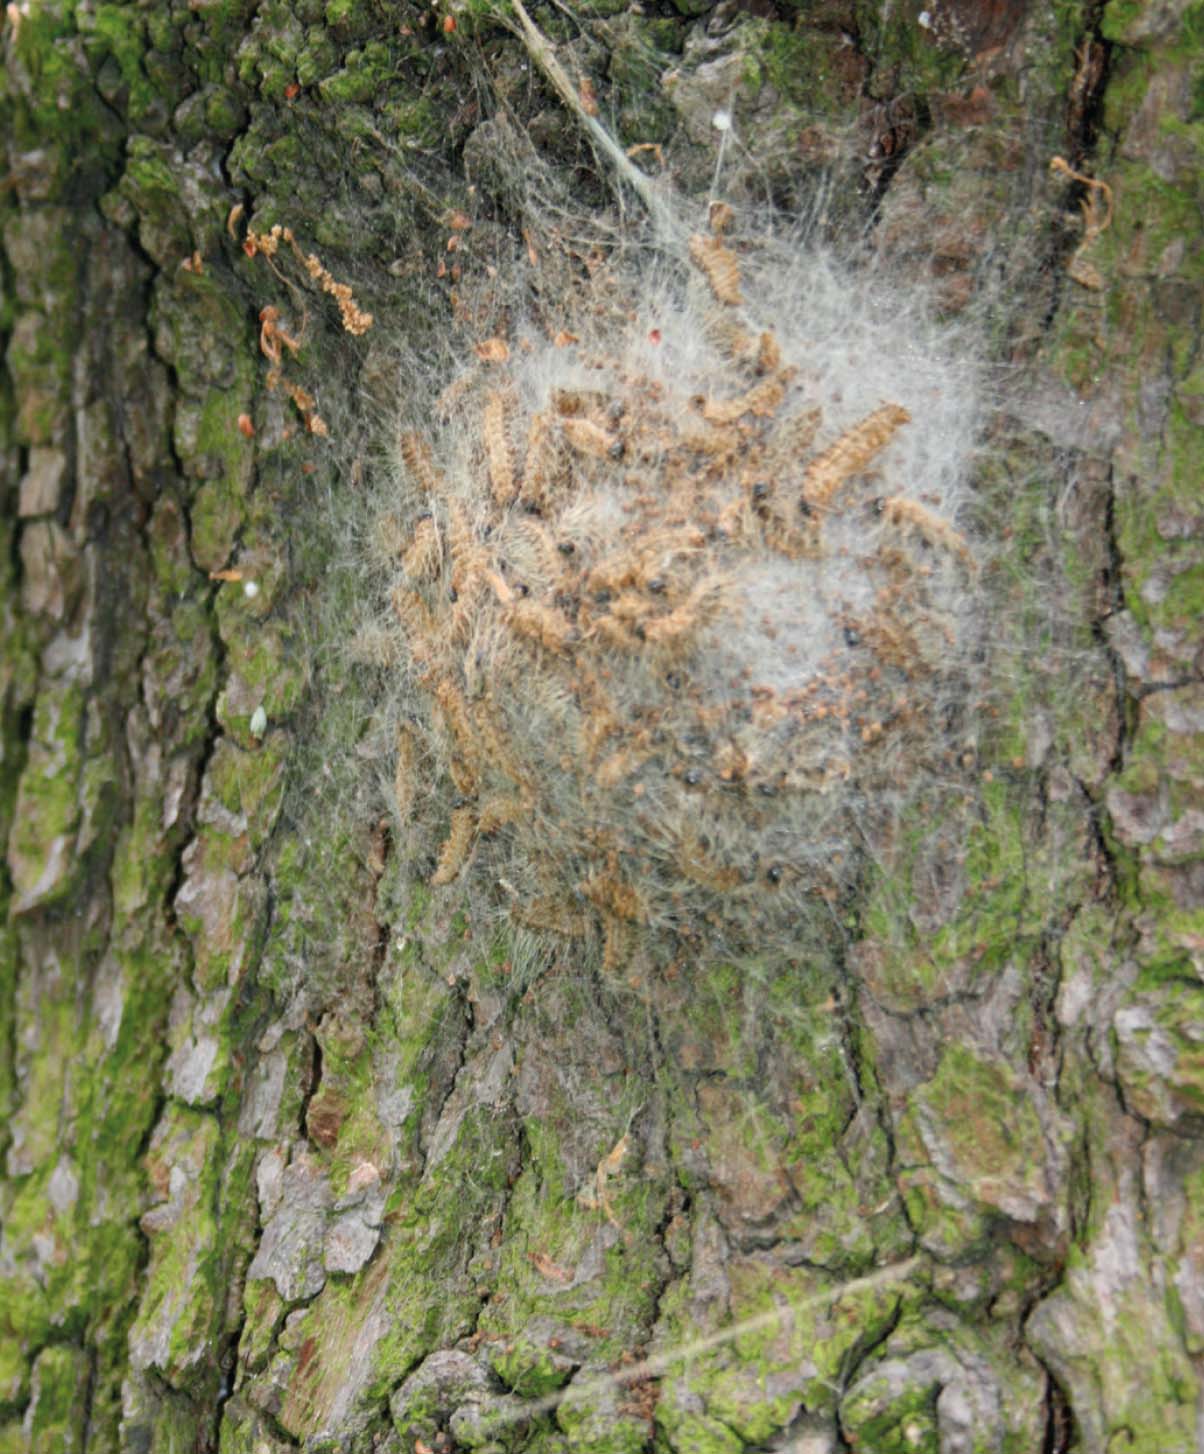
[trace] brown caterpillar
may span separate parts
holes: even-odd
[[[507,401],[501,392],[492,389],[487,397],[483,414],[482,431],[492,495],[495,504],[500,508],[510,504],[516,493],[513,462],[511,454],[507,423]]]
[[[601,787],[607,789],[612,788],[636,771],[651,757],[651,750],[641,745],[630,745],[619,749],[609,755],[599,766],[595,775],[595,781]]]
[[[507,353],[465,377],[435,449],[417,434],[401,435],[397,520],[411,523],[408,540],[389,536],[374,565],[394,568],[392,635],[409,736],[398,740],[395,806],[406,817],[428,769],[433,791],[456,805],[430,881],[449,884],[475,859],[483,893],[505,890],[513,922],[598,943],[611,971],[634,953],[636,934],[727,935],[745,945],[790,934],[808,899],[852,880],[831,848],[853,813],[889,814],[932,758],[935,713],[898,708],[905,691],[954,701],[969,669],[965,580],[933,546],[973,569],[971,543],[918,498],[959,498],[937,448],[934,478],[901,479],[910,451],[886,448],[911,415],[894,397],[872,341],[887,334],[861,331],[838,356],[824,397],[828,315],[809,333],[811,277],[779,307],[754,294],[778,285],[773,267],[745,270],[727,238],[694,236],[687,247],[698,276],[686,291],[663,269],[646,291],[599,256],[586,260],[579,307],[563,322],[540,315],[522,322]],[[898,383],[921,428],[954,416],[947,375]],[[883,483],[855,492],[852,481],[870,468]],[[834,409],[856,422],[837,433]],[[484,317],[475,336],[502,328]]]
[[[476,814],[473,809],[465,807],[453,810],[448,835],[440,851],[436,869],[430,880],[431,886],[441,886],[451,883],[462,871],[471,849],[476,829]]]
[[[615,974],[631,957],[633,937],[631,924],[611,914],[603,913],[603,929],[604,933],[602,967],[604,973]]]
[[[690,257],[706,278],[713,294],[718,301],[729,306],[739,306],[743,301],[737,256],[717,238],[696,234],[689,239]]]
[[[677,853],[676,860],[679,870],[686,878],[704,888],[725,894],[736,888],[741,881],[741,875],[736,869],[718,863],[701,846],[696,838],[690,837],[682,840]]]
[[[399,818],[405,823],[411,817],[415,796],[417,751],[413,733],[408,727],[403,726],[398,729],[395,740],[396,760],[393,783],[395,807]]]
[[[929,544],[940,547],[955,555],[972,571],[977,568],[974,558],[964,537],[943,519],[919,503],[903,497],[891,497],[883,502],[883,514],[888,522],[900,529],[910,528],[916,530]]]
[[[517,635],[534,642],[550,652],[563,653],[579,636],[571,622],[557,609],[529,599],[515,601],[506,612],[505,619]]]
[[[422,596],[412,589],[399,585],[394,588],[391,597],[394,611],[406,634],[409,650],[416,662],[426,663],[435,655],[437,626]]]
[[[615,458],[615,451],[621,448],[617,437],[587,418],[568,417],[562,420],[560,426],[562,436],[578,454],[597,459]]]
[[[469,796],[476,794],[478,779],[479,748],[460,689],[449,678],[442,678],[433,686],[433,694],[454,749],[451,760],[451,768],[457,788],[462,795]]]
[[[584,881],[578,885],[579,891],[602,912],[611,917],[631,922],[638,922],[646,916],[638,893],[619,877],[613,854],[608,857],[607,871]]]
[[[399,442],[400,453],[411,475],[423,491],[429,495],[446,495],[446,483],[434,464],[429,444],[425,437],[413,431],[402,433]]]
[[[511,911],[518,922],[533,929],[546,930],[568,938],[583,938],[589,933],[589,924],[585,916],[571,907],[567,900],[554,895],[545,895],[536,898],[516,901]]]
[[[547,414],[539,413],[533,416],[528,429],[521,493],[523,499],[535,507],[543,508],[550,504],[560,479],[560,442]]]
[[[428,516],[419,520],[415,527],[409,543],[401,557],[402,568],[408,578],[415,581],[426,580],[437,574],[441,559],[441,546],[434,520]]]
[[[778,372],[782,366],[782,357],[780,347],[774,335],[767,331],[761,333],[757,348],[755,368],[758,374],[764,375]]]
[[[879,408],[844,433],[830,446],[808,464],[803,481],[803,496],[812,507],[826,506],[835,494],[848,479],[864,469],[889,442],[898,429],[909,422],[911,416],[901,406],[888,404]]]
[[[492,696],[487,694],[477,705],[474,714],[473,728],[482,766],[491,769],[522,789],[525,797],[530,798],[535,791],[531,776],[518,762],[510,746],[503,716]]]
[[[709,422],[717,424],[732,424],[746,414],[767,418],[775,414],[785,398],[786,387],[796,371],[788,369],[782,370],[750,389],[743,395],[731,400],[707,400],[702,408],[703,417]]]
[[[644,635],[648,642],[659,645],[680,645],[683,639],[695,631],[717,607],[718,583],[712,580],[705,579],[694,587],[686,601],[674,610],[645,624]]]
[[[482,837],[495,832],[500,828],[521,819],[530,810],[531,800],[524,796],[515,794],[510,796],[496,795],[488,800],[481,806],[477,830]]]
[[[514,532],[525,549],[529,561],[535,572],[535,581],[544,589],[552,588],[564,578],[566,570],[566,558],[557,545],[547,527],[536,521],[521,521]]]

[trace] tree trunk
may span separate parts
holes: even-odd
[[[905,287],[923,274],[950,312],[987,311],[1007,397],[992,457],[1013,574],[999,587],[1000,635],[1024,648],[1002,688],[965,822],[923,825],[840,911],[827,940],[783,960],[583,971],[572,942],[549,960],[468,927],[457,888],[419,889],[350,753],[369,713],[332,631],[326,495],[355,501],[389,354],[382,336],[416,348],[448,326],[459,270],[520,248],[521,199],[496,162],[504,127],[523,128],[580,213],[606,209],[610,182],[500,7],[468,0],[433,10],[362,0],[101,4],[30,0],[4,21],[0,457],[3,516],[0,821],[8,862],[0,946],[0,1450],[387,1449],[933,1451],[1198,1450],[1204,1435],[1204,818],[1201,813],[1204,380],[1199,363],[1203,6],[1185,1],[733,0],[536,12],[588,104],[684,194],[706,196],[724,135],[748,198],[809,210],[846,251],[860,234]],[[311,250],[377,322],[359,334],[303,264]]]

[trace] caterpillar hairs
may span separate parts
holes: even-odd
[[[649,208],[656,245],[590,255],[563,302],[477,318],[480,333],[436,407],[397,428],[376,531],[374,657],[389,682],[392,789],[399,832],[421,853],[422,823],[442,822],[442,836],[427,845],[433,887],[466,880],[491,909],[540,932],[601,938],[608,967],[623,962],[638,931],[729,947],[786,943],[807,908],[834,901],[856,880],[863,842],[886,835],[902,806],[944,779],[973,742],[984,544],[972,523],[971,472],[981,412],[980,383],[948,328],[821,252],[744,230],[730,207],[712,204],[705,221],[637,170],[592,115],[582,117],[596,146]],[[514,4],[520,31],[559,95],[581,117],[580,101],[524,9]]]

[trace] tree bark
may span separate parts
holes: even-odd
[[[686,194],[705,196],[716,167],[716,110],[731,113],[747,201],[810,210],[844,248],[857,233],[905,286],[922,276],[951,311],[987,309],[1006,391],[993,458],[1014,575],[999,588],[1000,634],[1019,644],[965,822],[918,826],[830,934],[786,964],[685,962],[673,973],[579,971],[571,947],[548,963],[468,930],[455,889],[421,890],[347,759],[368,712],[333,641],[323,494],[350,495],[369,461],[339,444],[364,434],[388,364],[385,333],[418,347],[450,317],[455,268],[521,247],[513,180],[494,167],[501,126],[521,126],[582,210],[609,206],[604,171],[497,6],[466,0],[434,10],[360,0],[15,3],[4,21],[0,445],[1,831],[7,849],[0,959],[0,1450],[641,1450],[1195,1451],[1204,1439],[1204,888],[1200,303],[1203,6],[1182,0],[742,3],[548,8],[536,17],[621,140]],[[356,337],[287,251],[264,256],[272,226],[287,227],[378,321]]]

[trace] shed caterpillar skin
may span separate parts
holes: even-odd
[[[430,881],[432,886],[446,885],[454,881],[463,869],[471,849],[476,830],[477,820],[475,811],[469,808],[460,808],[453,811],[448,835],[440,852],[437,867]]]
[[[937,514],[917,501],[896,497],[884,501],[883,513],[889,522],[902,530],[911,528],[931,545],[938,546],[953,554],[970,570],[976,569],[976,563],[965,538]]]
[[[407,726],[398,727],[395,740],[396,758],[393,781],[394,805],[399,821],[407,824],[412,812],[415,799],[417,751],[413,733]]]
[[[688,287],[599,265],[575,310],[521,342],[490,336],[489,369],[463,358],[453,405],[429,432],[401,429],[387,543],[396,660],[406,727],[397,734],[396,812],[410,818],[421,764],[452,811],[430,883],[439,888],[465,878],[519,924],[602,945],[604,968],[617,971],[647,931],[741,947],[787,942],[809,897],[825,909],[856,871],[856,848],[908,786],[949,756],[945,704],[964,697],[976,632],[972,590],[980,543],[954,519],[965,493],[965,460],[951,456],[946,436],[969,453],[973,408],[958,395],[960,372],[932,330],[932,363],[901,365],[888,310],[850,294],[849,280],[816,260],[805,279],[772,250],[764,264],[715,235],[691,234],[683,246],[697,279]]]

